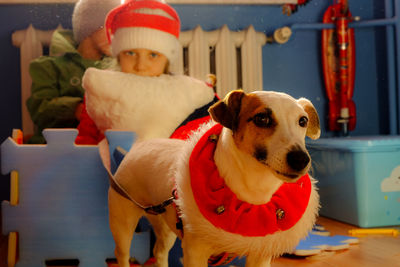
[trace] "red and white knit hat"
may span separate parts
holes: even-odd
[[[154,0],[126,0],[128,1],[110,11],[107,16],[105,24],[109,41],[111,44],[113,56],[117,56],[121,51],[140,48],[156,51],[166,56],[171,63],[174,60],[180,50],[180,44],[178,40],[180,31],[180,20],[178,14],[172,7],[165,3]]]

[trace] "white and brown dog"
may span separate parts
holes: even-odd
[[[319,120],[315,108],[309,100],[302,98],[297,100],[287,94],[269,91],[260,91],[247,94],[242,91],[233,91],[223,100],[213,105],[209,110],[212,118],[216,123],[210,123],[194,134],[189,141],[166,139],[156,139],[135,143],[122,162],[114,177],[113,183],[109,190],[109,204],[110,226],[116,245],[115,253],[120,267],[128,267],[130,245],[136,224],[141,216],[146,215],[153,225],[157,239],[154,251],[158,266],[168,266],[168,252],[178,235],[182,240],[184,267],[206,267],[210,258],[217,258],[220,264],[232,255],[246,256],[246,267],[270,266],[271,258],[291,251],[313,226],[319,207],[319,198],[314,185],[314,181],[308,174],[310,166],[310,157],[305,147],[305,137],[319,138],[320,132]],[[177,229],[177,210],[183,226],[183,232]],[[172,201],[171,192],[176,192],[173,205],[169,205]],[[163,212],[159,215],[151,215],[158,212]]]

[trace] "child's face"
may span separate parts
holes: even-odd
[[[168,63],[167,57],[160,53],[147,49],[133,49],[131,50],[126,50],[119,53],[119,60],[122,72],[131,73],[142,76],[158,76],[164,73]]]
[[[93,43],[95,49],[104,55],[111,56],[111,50],[110,45],[107,38],[106,29],[104,28],[100,28],[91,35],[90,36],[91,39]]]

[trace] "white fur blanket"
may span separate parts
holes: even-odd
[[[103,131],[110,129],[129,131],[135,131],[139,140],[162,137],[166,138],[170,136],[173,132],[194,110],[203,106],[211,101],[214,97],[213,89],[209,87],[202,81],[183,75],[162,75],[158,77],[146,77],[115,71],[90,68],[85,72],[83,79],[83,86],[86,91],[86,106],[88,114],[93,120],[98,128]]]

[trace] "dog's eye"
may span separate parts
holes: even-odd
[[[252,119],[252,120],[257,127],[267,127],[267,128],[272,126],[273,125],[273,121],[269,114],[265,113],[257,113]]]
[[[304,116],[303,116],[301,117],[300,117],[299,121],[299,125],[302,127],[307,127],[308,122],[308,118]]]

